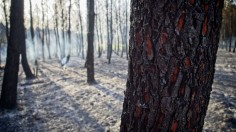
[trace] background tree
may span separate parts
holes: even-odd
[[[81,51],[82,57],[82,59],[86,58],[84,56],[84,38],[83,34],[84,32],[83,27],[83,23],[81,13],[80,3],[78,1],[78,14],[80,26],[80,35],[81,47],[82,53]]]
[[[94,44],[93,46],[94,40],[94,21],[95,17],[94,8],[94,0],[87,0],[88,12],[88,31],[87,36],[88,46],[86,62],[87,74],[87,81],[90,85],[91,84],[95,83],[94,74]]]
[[[220,32],[223,1],[178,1],[174,2],[158,0],[154,1],[149,0],[145,1],[141,1],[131,0],[131,21],[130,38],[129,65],[127,85],[123,106],[123,110],[121,118],[121,131],[174,131],[194,131],[201,132],[202,130],[212,87],[216,57]]]
[[[8,46],[7,51],[7,55],[6,66],[4,71],[4,75],[2,88],[1,97],[1,105],[3,108],[7,108],[11,109],[16,107],[17,93],[17,83],[18,79],[19,63],[19,59],[20,51],[19,49],[21,45],[24,45],[25,41],[24,22],[23,13],[24,5],[24,1],[22,0],[11,0],[11,4],[10,23],[11,27],[10,28],[10,34]]]
[[[233,45],[235,41],[234,38],[236,35],[236,25],[235,27],[236,19],[236,6],[233,0],[225,0],[224,5],[225,5],[223,11],[222,27],[221,30],[221,37],[222,45],[227,51],[231,52],[231,50],[233,47],[233,52],[235,46]]]

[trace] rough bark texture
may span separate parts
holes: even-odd
[[[201,132],[203,127],[204,121],[212,87],[214,72],[214,67],[216,59],[219,37],[223,4],[222,0],[200,1],[191,0],[187,1],[180,0],[176,1],[156,0],[131,0],[131,23],[129,53],[129,67],[127,85],[121,119],[121,127],[120,131],[124,132],[127,131],[150,131],[154,132],[161,131],[196,131]]]
[[[6,66],[4,71],[4,75],[2,88],[1,97],[1,105],[3,108],[7,108],[11,109],[16,107],[17,93],[17,83],[18,79],[19,63],[19,56],[20,52],[19,49],[19,45],[21,45],[25,42],[24,31],[23,9],[23,0],[12,0],[11,3],[11,8],[10,23],[11,27],[10,32],[9,42],[7,50],[7,55]]]
[[[95,16],[94,9],[94,0],[89,0],[87,1],[88,7],[88,31],[87,36],[88,42],[87,57],[86,61],[87,75],[87,82],[90,84],[95,83],[94,74],[94,47],[93,43],[94,37],[94,20]]]

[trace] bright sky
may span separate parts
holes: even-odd
[[[38,17],[42,17],[41,9],[42,10],[41,4],[42,0],[32,0],[30,1],[32,1],[33,16],[34,15],[38,15]],[[49,19],[52,19],[54,14],[54,5],[55,1],[59,3],[59,0],[44,0],[44,2],[46,2],[49,7],[48,9],[50,10],[45,15],[46,18],[48,16]],[[84,22],[86,19],[86,14],[87,14],[86,10],[87,6],[86,1],[88,0],[78,0],[80,1],[81,13],[83,20]],[[25,15],[26,19],[27,19],[25,22],[27,23],[27,21],[28,20],[30,19],[30,7],[29,0],[25,0],[24,7],[25,5]],[[72,8],[76,9],[76,5],[74,3],[75,1],[79,1],[77,0],[72,0]],[[37,14],[35,11],[36,7],[36,5],[37,5],[39,9],[39,13]],[[65,3],[66,1],[66,6],[69,6],[69,0],[64,0]],[[27,27],[28,24],[26,24]],[[73,17],[73,14],[72,15]]]

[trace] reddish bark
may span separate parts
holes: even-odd
[[[221,25],[221,14],[223,2],[221,0],[218,8],[217,2],[208,1],[207,6],[205,1],[201,1],[189,0],[188,2],[182,1],[173,2],[160,0],[152,1],[139,1],[131,0],[131,7],[130,47],[129,55],[130,57],[127,83],[121,119],[121,132],[128,131],[148,131],[152,132],[161,131],[194,131],[201,132],[204,124],[204,121],[212,87],[214,72],[214,68],[219,38],[219,34]]]

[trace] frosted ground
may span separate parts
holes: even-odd
[[[114,55],[112,59],[112,64],[108,65],[106,58],[96,59],[95,64],[96,79],[98,83],[95,85],[86,85],[86,70],[84,67],[84,61],[76,57],[71,57],[67,71],[63,71],[56,59],[47,61],[44,63],[40,61],[40,70],[38,80],[30,81],[25,81],[22,69],[19,74],[18,95],[18,105],[17,109],[12,111],[4,110],[0,110],[0,132],[4,131],[27,132],[33,132],[38,131],[42,132],[47,131],[58,131],[99,132],[108,131],[115,132],[119,131],[120,119],[122,108],[122,104],[124,96],[123,92],[125,88],[127,73],[127,60]],[[236,131],[236,54],[229,53],[219,49],[217,61],[215,77],[210,101],[207,114],[206,116],[204,130],[207,131]],[[3,70],[0,75],[2,85]]]

